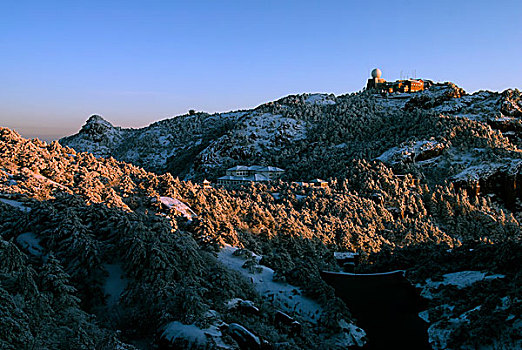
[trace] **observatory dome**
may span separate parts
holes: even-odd
[[[380,78],[382,74],[381,70],[377,68],[376,68],[372,70],[371,74],[372,78]]]

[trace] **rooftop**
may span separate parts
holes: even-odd
[[[256,182],[265,181],[269,181],[269,180],[266,176],[259,174],[253,174],[255,175],[247,176],[238,176],[226,175],[218,178],[218,180],[227,181],[245,181],[245,182],[249,181]]]
[[[262,166],[256,165],[248,166],[238,165],[228,169],[226,170],[231,171],[246,171],[267,172],[284,172],[284,169],[282,169],[277,167],[269,166]]]

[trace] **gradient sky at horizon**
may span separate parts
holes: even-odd
[[[363,87],[372,68],[379,67],[387,80],[399,79],[401,72],[416,72],[417,76],[438,81],[452,81],[470,92],[485,89],[498,91],[522,87],[522,0],[410,1],[274,1],[154,1],[45,1],[3,0],[0,4],[0,126],[12,127],[26,137],[38,137],[48,140],[76,132],[91,114],[99,114],[114,124],[129,127],[141,127],[155,121],[186,113],[190,109],[211,112],[244,109],[291,94],[307,92],[325,92],[339,94],[357,91]]]

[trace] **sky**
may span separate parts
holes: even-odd
[[[362,90],[372,68],[380,67],[386,80],[395,80],[406,74],[438,81],[452,81],[469,92],[485,89],[499,91],[509,88],[522,88],[522,0],[355,1],[347,0],[288,1],[283,0],[133,1],[89,0],[46,1],[0,0],[0,126],[13,128],[26,137],[38,137],[48,140],[76,133],[91,114],[100,114],[115,125],[127,127],[143,127],[155,121],[186,113],[190,110],[216,112],[251,108],[290,94],[316,92],[341,94]]]

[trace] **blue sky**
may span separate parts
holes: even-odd
[[[2,0],[0,7],[0,125],[14,128],[25,136],[49,139],[76,132],[91,114],[100,114],[116,125],[139,127],[158,120],[185,113],[190,109],[211,112],[250,108],[289,94],[308,92],[329,92],[340,94],[361,90],[371,70],[374,66],[382,69],[384,79],[395,80],[403,72],[415,70],[418,77],[442,81],[452,81],[470,92],[487,89],[500,91],[510,87],[522,88],[522,0],[430,1],[283,1],[196,1],[52,1]]]

